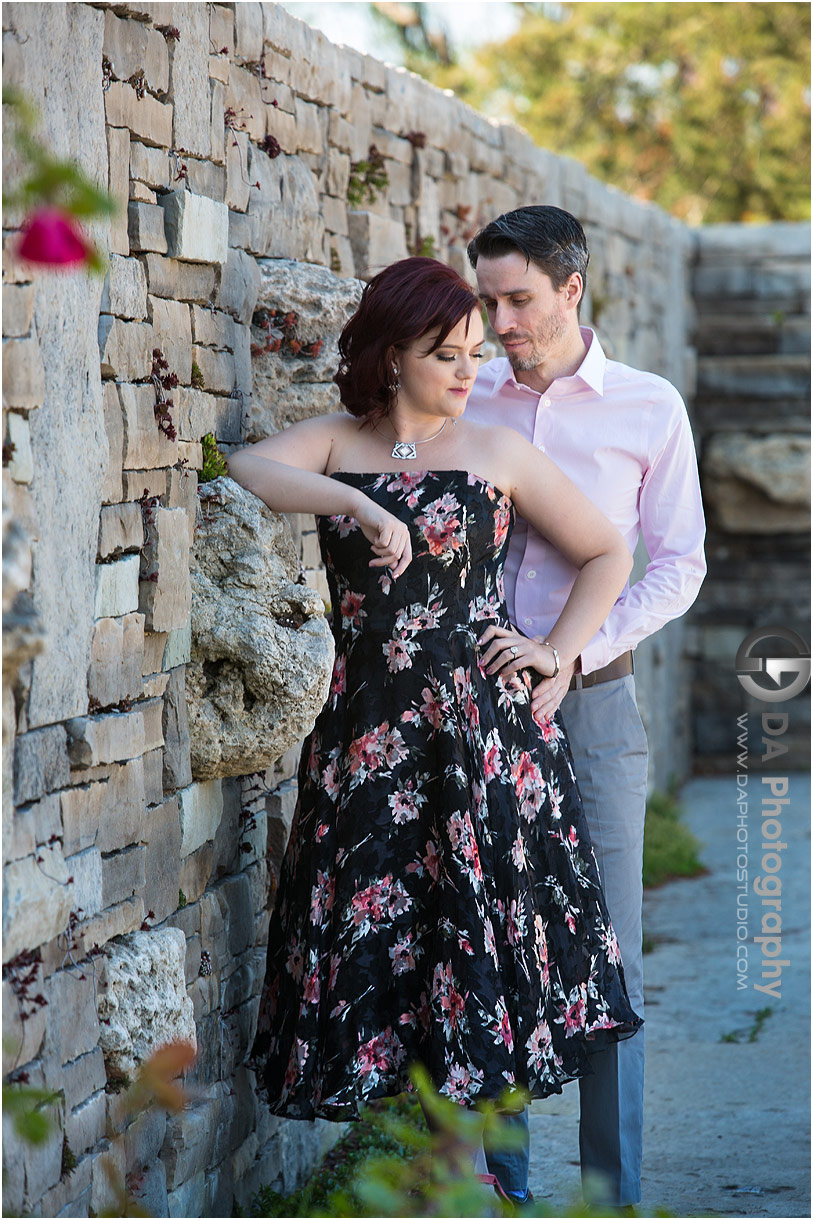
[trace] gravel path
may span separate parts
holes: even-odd
[[[709,873],[698,878],[671,882],[645,894],[644,928],[656,947],[645,957],[647,1045],[643,1182],[639,1216],[655,1217],[660,1209],[673,1216],[810,1217],[810,776],[798,773],[790,775],[790,803],[781,810],[781,892],[782,948],[781,994],[777,999],[753,989],[762,982],[762,948],[752,943],[767,907],[753,891],[753,879],[762,873],[762,800],[767,791],[753,773],[746,791],[749,861],[748,970],[743,988],[738,988],[737,959],[737,792],[734,777],[691,780],[681,794],[686,821],[702,844],[701,857]],[[578,1087],[572,1083],[559,1098],[534,1104],[531,1120],[531,1187],[536,1197],[561,1210],[579,1198],[578,1135]]]

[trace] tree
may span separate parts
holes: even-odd
[[[456,62],[444,64],[425,41],[411,66],[487,114],[516,120],[543,147],[578,158],[595,175],[633,196],[653,201],[689,223],[809,219],[810,213],[810,7],[801,3],[623,3],[526,4],[517,34],[501,44],[487,44]]]

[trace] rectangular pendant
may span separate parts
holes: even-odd
[[[402,460],[411,460],[417,458],[416,445],[414,442],[399,442],[394,445],[391,455],[394,459]]]

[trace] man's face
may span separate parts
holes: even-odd
[[[526,265],[525,257],[520,252],[512,252],[499,257],[478,259],[476,270],[479,291],[491,325],[503,344],[507,356],[514,370],[527,371],[539,366],[563,339],[576,318],[575,306],[579,293],[574,298],[567,285],[558,290],[554,288],[551,278],[532,262]]]

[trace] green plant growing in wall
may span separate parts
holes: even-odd
[[[351,168],[347,191],[347,200],[350,207],[356,209],[362,206],[365,202],[373,203],[389,184],[389,179],[385,169],[384,157],[374,144],[370,144],[367,157],[357,162],[351,162]]]
[[[218,448],[214,434],[210,432],[202,437],[203,464],[200,476],[200,482],[205,483],[222,476],[228,476],[228,470],[225,458]],[[184,894],[180,890],[179,895]]]

